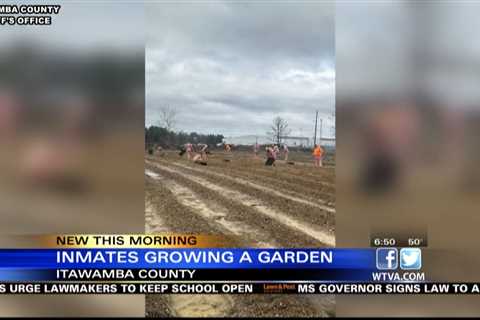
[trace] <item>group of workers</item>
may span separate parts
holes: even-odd
[[[182,148],[179,155],[187,154],[187,159],[201,165],[207,165],[208,158],[207,154],[209,153],[207,144],[199,143],[198,144],[186,143]],[[277,159],[282,152],[283,154],[283,160],[288,163],[289,149],[285,143],[282,147],[280,152],[280,146],[273,144],[265,148],[267,158],[265,164],[267,166],[274,166]],[[314,167],[322,167],[322,160],[324,152],[321,146],[316,144],[313,149]],[[226,159],[230,160],[232,149],[230,144],[223,144]],[[259,157],[260,145],[256,142],[253,147],[254,158],[258,159]]]
[[[266,166],[274,166],[277,159],[280,153],[280,149],[278,145],[274,144],[265,148],[266,152],[267,159],[265,163]],[[315,167],[322,167],[322,159],[324,152],[320,145],[315,145],[313,150],[314,164]],[[288,162],[288,158],[289,152],[288,146],[284,143],[282,150],[285,162]],[[254,152],[256,159],[258,156],[258,152],[259,148],[258,144],[254,144]]]

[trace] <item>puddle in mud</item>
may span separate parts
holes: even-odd
[[[156,179],[160,179],[160,176],[156,173],[149,170],[145,170],[145,175],[146,175],[152,178]]]
[[[174,316],[183,317],[207,317],[224,316],[228,315],[234,304],[232,299],[228,296],[218,295],[176,295],[171,297],[170,295],[169,304]]]

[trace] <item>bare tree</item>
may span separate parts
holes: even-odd
[[[276,118],[275,117],[271,126],[271,131],[267,132],[267,133],[271,138],[271,140],[277,144],[281,144],[282,137],[288,136],[289,135],[291,131],[288,127],[288,122],[284,119],[278,116]]]
[[[170,131],[174,129],[176,123],[177,113],[176,109],[173,108],[169,106],[165,106],[160,108],[160,125]]]

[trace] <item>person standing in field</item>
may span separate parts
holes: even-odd
[[[224,144],[224,161],[230,162],[232,160],[232,156],[231,145],[229,144]]]
[[[273,147],[273,150],[275,154],[275,161],[280,153],[280,150],[278,146],[278,145],[275,144]]]
[[[266,147],[266,151],[267,159],[265,163],[266,166],[270,166],[274,165],[275,159],[276,161],[276,155],[275,148],[272,144],[272,146]]]
[[[185,146],[185,147],[187,154],[187,158],[188,160],[192,160],[193,158],[193,145],[191,143],[187,143]]]
[[[321,167],[323,166],[322,162],[322,158],[324,151],[321,147],[320,145],[315,145],[313,152],[314,159],[314,163],[315,167]]]
[[[289,151],[288,147],[285,143],[283,146],[284,157],[284,161],[286,162],[288,161],[288,157]]]

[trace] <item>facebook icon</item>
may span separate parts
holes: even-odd
[[[376,263],[377,269],[382,270],[392,270],[397,269],[398,265],[398,252],[396,248],[378,248],[376,251]]]

